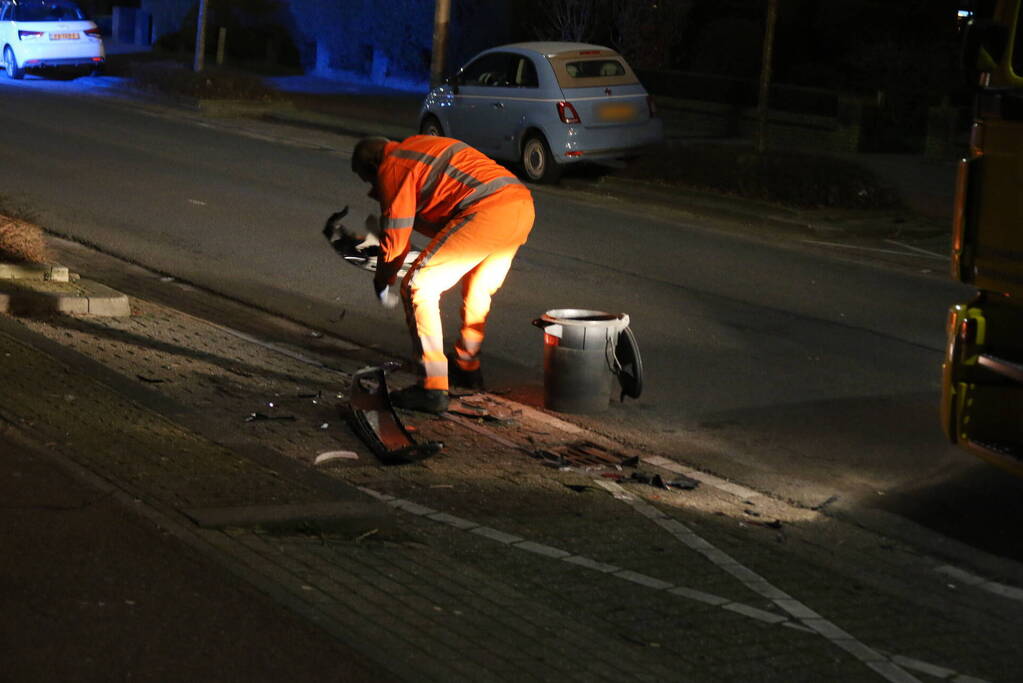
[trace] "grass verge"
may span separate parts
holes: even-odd
[[[223,67],[209,67],[198,73],[180,62],[173,61],[133,62],[128,69],[128,75],[137,87],[146,91],[175,96],[208,99],[244,100],[255,102],[271,102],[280,98],[279,93],[266,85],[259,76]]]
[[[50,253],[45,242],[43,231],[37,226],[22,219],[10,217],[0,214],[0,261],[19,263],[45,263],[50,261]]]

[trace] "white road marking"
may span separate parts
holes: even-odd
[[[889,681],[897,682],[918,680],[883,654],[865,645],[850,634],[798,601],[702,538],[678,521],[641,499],[631,494],[615,482],[596,480],[597,484],[608,490],[618,499],[626,502],[641,514],[663,528],[683,544],[701,554],[727,573],[731,574],[750,589],[775,603],[780,608],[839,647],[855,657]],[[735,611],[740,611],[733,602],[722,607]],[[749,606],[743,606],[741,613],[748,614]]]
[[[925,249],[894,240],[886,239],[885,242],[891,244],[934,258],[944,260],[948,258],[948,255],[935,252]]]
[[[731,573],[756,592],[769,598],[796,621],[782,615],[695,589],[670,583],[645,574],[570,553],[564,550],[481,525],[467,519],[445,513],[359,485],[359,490],[397,509],[493,540],[507,546],[629,581],[634,584],[720,608],[769,625],[779,625],[799,632],[820,634],[862,661],[870,668],[890,681],[910,683],[919,680],[904,670],[910,669],[963,683],[988,683],[984,680],[957,673],[953,670],[899,655],[888,655],[864,645],[802,603],[789,596],[677,522],[688,534],[687,539],[695,550],[717,560],[721,568]],[[604,482],[612,486],[605,487],[617,498],[631,503],[635,501],[654,510],[654,515],[639,511],[656,522],[658,516],[666,517],[613,482]]]
[[[814,240],[802,240],[803,243],[823,246],[881,253],[896,255],[906,256],[907,252],[880,248],[827,242]]]
[[[967,585],[979,588],[1006,598],[1023,602],[1023,589],[988,580],[961,569],[946,565],[937,567],[936,571],[951,577]]]
[[[892,660],[906,668],[914,670],[939,679],[949,679],[957,673],[949,669],[899,655],[893,655]]]

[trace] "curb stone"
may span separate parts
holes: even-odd
[[[54,313],[89,315],[113,317],[127,317],[131,313],[129,300],[127,296],[103,284],[79,277],[61,266],[27,266],[11,264],[0,264],[0,313],[23,316]]]

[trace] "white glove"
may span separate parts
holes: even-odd
[[[362,241],[355,245],[355,251],[362,252],[371,247],[378,247],[380,244],[378,237],[374,233],[370,232],[362,239]]]
[[[394,286],[384,286],[377,294],[378,299],[383,307],[387,309],[392,309],[397,306],[400,299],[400,297],[394,290]]]

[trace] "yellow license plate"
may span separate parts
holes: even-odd
[[[628,104],[615,103],[617,104],[603,104],[598,107],[598,116],[601,121],[614,122],[629,121],[635,119],[637,114],[635,106]]]
[[[80,34],[76,32],[70,33],[50,33],[50,40],[79,40]]]

